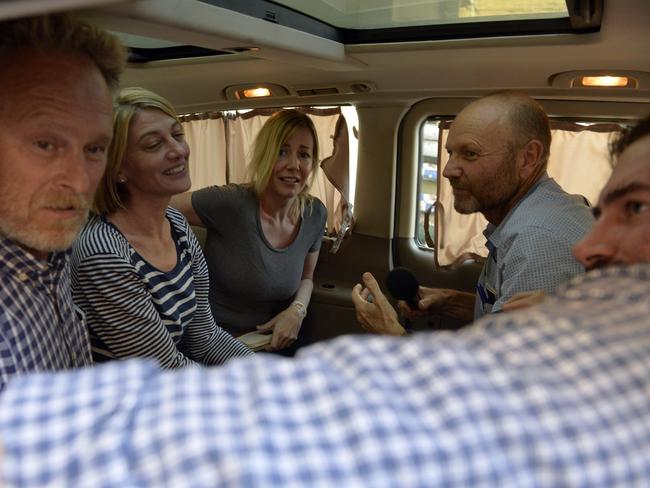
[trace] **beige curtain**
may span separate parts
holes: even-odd
[[[612,135],[620,129],[612,124],[603,124],[584,126],[577,124],[559,122],[552,124],[552,139],[548,170],[549,176],[555,179],[567,192],[585,196],[590,202],[595,203],[599,193],[612,171],[608,155],[608,145]],[[444,148],[447,136],[449,123],[441,123],[439,140],[438,195],[435,223],[436,262],[440,266],[456,265],[469,257],[483,257],[488,256],[483,231],[488,223],[481,214],[462,215],[454,210],[452,190],[448,180],[441,175],[449,158]]]
[[[255,137],[274,110],[256,110],[232,116],[228,115],[203,114],[199,116],[186,116],[181,119],[191,151],[190,162],[190,170],[192,178],[192,191],[211,185],[222,185],[228,183],[242,183],[248,180],[247,167]],[[322,170],[318,169],[318,173],[310,193],[319,198],[325,205],[328,211],[327,230],[333,234],[340,228],[342,217],[340,207],[341,195],[328,179]],[[323,159],[332,154],[333,148],[332,140],[340,109],[307,109],[306,111],[314,123],[318,136],[320,154],[318,164]]]
[[[189,161],[190,173],[192,182],[191,191],[210,185],[222,185],[226,183],[226,151],[224,119],[220,118],[187,119],[182,124],[191,152]]]
[[[228,148],[228,163],[227,167],[228,175],[227,183],[243,183],[248,181],[247,169],[248,163],[252,154],[253,143],[257,134],[265,122],[271,116],[270,115],[256,115],[248,117],[240,116],[227,121],[227,137],[225,141]]]

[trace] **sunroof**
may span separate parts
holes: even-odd
[[[528,36],[558,34],[578,34],[599,31],[602,18],[604,0],[195,0],[211,5],[347,45],[390,43],[517,36]],[[131,62],[140,63],[156,60],[234,54],[230,51],[220,51],[194,46],[184,46],[161,40],[117,33],[129,48]]]
[[[389,28],[482,22],[568,18],[569,16],[565,0],[428,0],[382,0],[277,0],[274,2],[339,28],[352,29],[382,29]]]
[[[143,63],[154,61],[169,59],[177,59],[219,55],[232,54],[231,52],[221,51],[196,46],[186,45],[160,39],[114,31],[112,32],[129,50],[129,63]]]
[[[199,0],[199,1],[348,45],[361,44],[391,43],[471,38],[580,33],[594,32],[600,29],[604,0],[245,0]]]

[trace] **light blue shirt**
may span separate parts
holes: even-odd
[[[487,239],[486,245],[489,251],[478,282],[474,316],[475,320],[488,313],[500,311],[504,303],[518,293],[539,290],[551,293],[561,284],[576,275],[584,273],[584,267],[573,257],[572,246],[585,236],[593,224],[593,215],[583,196],[567,194],[553,179],[544,174],[497,227],[489,223],[484,233]]]

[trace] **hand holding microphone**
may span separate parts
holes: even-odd
[[[358,322],[366,330],[372,333],[390,335],[403,335],[405,331],[398,321],[397,314],[382,292],[374,276],[367,272],[362,275],[362,280],[363,284],[358,284],[353,287],[352,294],[352,301],[354,305]]]
[[[406,331],[399,322],[396,312],[382,292],[374,276],[370,273],[364,273],[362,277],[363,284],[356,284],[352,291],[352,298],[358,321],[365,330],[374,333],[393,335],[403,335]],[[406,268],[399,267],[394,269],[387,275],[387,287],[390,293],[400,301],[399,306],[405,317],[411,319],[419,317],[432,312],[447,300],[449,290],[421,287],[412,272]],[[421,303],[422,309],[418,308]]]
[[[450,298],[455,292],[447,289],[421,287],[416,277],[408,268],[402,267],[396,267],[387,274],[387,287],[392,296],[400,301],[398,304],[398,308],[407,319],[411,320],[435,313],[440,313],[445,306],[447,306]]]
[[[407,267],[395,267],[388,273],[386,281],[388,290],[394,298],[404,301],[411,310],[419,310],[418,303],[420,299],[419,290],[419,282],[412,272]]]

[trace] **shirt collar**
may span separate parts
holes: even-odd
[[[509,220],[519,206],[533,193],[542,185],[551,180],[551,179],[545,171],[527,192],[508,213],[498,226],[488,223],[482,234],[486,237],[486,246],[490,252],[495,248],[497,248],[501,242],[501,235]]]
[[[46,260],[37,259],[32,253],[13,241],[5,237],[0,234],[0,266],[6,274],[13,275],[21,281],[26,281],[27,279],[36,280],[48,283],[57,278],[65,267],[68,261],[71,251],[51,252]]]

